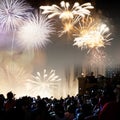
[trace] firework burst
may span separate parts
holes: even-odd
[[[49,97],[53,95],[55,91],[57,92],[56,90],[58,89],[59,85],[59,83],[61,80],[58,75],[55,74],[55,70],[51,70],[49,74],[48,75],[46,70],[45,68],[42,75],[40,72],[37,72],[37,75],[32,77],[34,78],[32,79],[28,79],[27,84],[27,88],[30,95],[31,93],[35,96],[40,95],[43,97],[45,97],[49,96]]]
[[[43,10],[42,14],[48,14],[48,18],[52,18],[56,16],[59,16],[59,18],[61,21],[63,26],[61,31],[59,31],[59,36],[60,38],[63,34],[68,33],[66,34],[70,35],[70,33],[72,33],[74,29],[74,25],[80,20],[78,19],[84,18],[86,15],[90,15],[91,11],[90,13],[90,9],[91,9],[95,8],[90,4],[92,3],[85,3],[81,5],[77,2],[76,1],[71,9],[71,7],[69,2],[61,1],[60,3],[60,7],[54,4],[51,6],[39,6],[41,7],[39,8]]]
[[[0,3],[0,26],[1,26],[3,30],[8,31],[15,30],[22,24],[25,19],[27,19],[28,15],[29,17],[30,11],[33,9],[23,0],[1,0]]]
[[[98,51],[99,51],[99,48],[105,47],[107,45],[111,45],[110,40],[111,42],[112,38],[110,38],[111,33],[108,32],[110,31],[106,24],[101,23],[97,22],[99,23],[94,23],[96,22],[92,20],[89,22],[87,21],[88,23],[85,23],[86,21],[82,20],[85,22],[83,22],[83,24],[80,23],[80,29],[78,29],[78,32],[80,33],[74,35],[77,36],[74,40],[74,44],[72,45],[77,45],[77,46],[82,48],[80,49],[89,49],[88,53],[91,49],[95,49],[94,48]],[[87,18],[88,20],[90,19],[88,18]]]
[[[21,26],[17,33],[18,41],[19,45],[25,49],[29,50],[30,49],[34,49],[32,48],[36,49],[40,47],[41,48],[45,47],[48,42],[50,42],[50,38],[49,40],[51,33],[52,35],[54,31],[55,31],[53,26],[52,21],[47,19],[47,16],[41,15],[41,13],[35,12],[36,13],[32,15],[25,23],[22,27]]]
[[[49,14],[48,17],[49,18],[51,18],[55,16],[59,16],[60,20],[61,18],[63,22],[64,20],[68,19],[72,19],[76,17],[76,19],[83,17],[86,15],[90,15],[90,10],[88,9],[93,9],[94,7],[90,4],[92,3],[85,3],[81,5],[77,2],[76,1],[71,9],[70,8],[70,4],[69,2],[61,1],[60,6],[60,7],[54,4],[51,6],[40,6],[40,10],[41,9],[43,10],[42,14]]]

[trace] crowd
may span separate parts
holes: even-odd
[[[104,86],[102,87],[96,86],[98,87],[92,87],[86,90],[84,94],[80,94],[80,93],[75,96],[70,96],[69,94],[66,98],[62,98],[58,99],[52,97],[50,98],[46,97],[42,98],[38,95],[36,98],[28,96],[24,96],[18,99],[16,99],[14,93],[11,91],[7,93],[7,97],[5,98],[3,94],[0,94],[0,120],[120,120],[120,84],[118,83],[114,83],[109,80],[106,80]]]

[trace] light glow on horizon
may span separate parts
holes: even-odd
[[[10,91],[11,91],[17,95],[14,97],[18,98],[22,96],[27,95],[25,86],[25,83],[27,79],[32,78],[32,76],[29,72],[24,69],[25,68],[12,61],[7,62],[7,60],[4,64],[3,62],[2,65],[0,67],[0,92],[5,95]]]

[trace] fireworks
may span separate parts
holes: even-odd
[[[89,62],[95,65],[96,64],[102,66],[105,62],[106,58],[106,54],[99,48],[103,48],[107,45],[111,45],[110,41],[112,40],[111,35],[110,31],[107,25],[92,19],[90,16],[91,12],[90,10],[94,8],[90,3],[86,3],[81,5],[77,2],[74,3],[72,7],[69,2],[62,1],[60,4],[60,7],[54,4],[50,6],[40,6],[41,11],[35,12],[36,13],[31,12],[32,8],[22,0],[0,0],[0,27],[4,33],[5,31],[13,33],[13,43],[16,37],[18,45],[29,53],[30,53],[30,56],[25,57],[23,56],[19,60],[19,54],[22,54],[23,51],[20,51],[20,53],[15,56],[15,51],[12,57],[12,60],[19,62],[23,60],[24,64],[28,63],[24,68],[17,64],[8,61],[3,64],[4,61],[1,60],[0,69],[0,74],[1,78],[0,83],[0,89],[4,91],[1,92],[4,93],[12,90],[12,91],[18,95],[28,94],[34,96],[40,95],[42,97],[50,97],[61,92],[60,90],[63,86],[60,88],[61,80],[58,75],[55,74],[55,70],[51,70],[48,74],[45,68],[44,73],[37,72],[35,76],[27,72],[24,69],[29,63],[35,67],[37,64],[37,69],[39,69],[37,63],[41,63],[38,58],[37,61],[31,59],[36,56],[34,56],[34,49],[42,48],[46,46],[50,41],[51,43],[50,37],[55,31],[52,20],[53,17],[58,17],[62,30],[61,29],[59,37],[66,33],[71,34],[76,37],[74,39],[74,44],[82,49],[88,49],[88,54],[90,51],[90,58]],[[73,77],[73,71],[73,70],[69,72],[67,81],[61,84],[67,87],[65,93],[72,86],[74,82],[71,82]],[[33,52],[31,55],[31,50]],[[76,26],[79,25],[79,28]],[[29,67],[28,69],[30,69],[30,65]],[[72,75],[70,76],[71,72]],[[67,83],[70,82],[70,84]],[[76,88],[76,82],[75,85]],[[13,45],[12,48],[13,50]]]
[[[27,19],[28,16],[30,12],[31,8],[27,3],[26,4],[24,0],[19,1],[21,0],[1,0],[0,3],[0,26],[1,26],[3,30],[7,31],[16,30],[22,23],[25,19]]]
[[[54,28],[51,20],[47,19],[47,16],[41,15],[41,13],[34,12],[36,13],[32,15],[33,16],[29,18],[25,23],[19,30],[17,33],[18,41],[18,42],[23,48],[28,50],[31,49],[35,48],[36,50],[39,46],[41,48],[46,46],[47,43],[50,42],[50,38],[49,40],[51,34],[54,32]]]
[[[51,18],[58,15],[60,19],[64,20],[65,19],[72,19],[75,17],[73,16],[84,17],[86,15],[90,15],[90,13],[89,9],[93,9],[94,7],[90,4],[92,3],[86,3],[80,6],[81,5],[77,2],[75,2],[72,8],[70,9],[72,10],[69,9],[70,5],[70,3],[68,2],[61,1],[60,5],[61,7],[58,6],[54,4],[51,6],[40,6],[40,9],[43,9],[43,12],[41,13],[45,14],[49,14],[48,17],[49,18]]]
[[[73,28],[74,24],[78,22],[80,18],[82,18],[86,16],[86,15],[90,15],[90,10],[88,9],[93,9],[94,7],[90,4],[92,3],[85,3],[81,5],[77,2],[75,2],[72,8],[70,8],[70,4],[69,2],[61,1],[60,6],[60,7],[54,4],[51,6],[40,6],[40,10],[41,9],[43,10],[42,14],[48,14],[48,18],[52,18],[56,16],[59,16],[59,19],[61,19],[63,27],[63,29],[64,30],[60,31],[60,35],[58,36],[62,36],[64,33],[68,33],[72,31],[72,26]]]
[[[89,22],[82,25],[81,23],[80,25],[80,29],[78,29],[79,33],[77,34],[75,34],[75,36],[79,36],[75,38],[74,41],[75,43],[72,45],[77,45],[77,46],[82,48],[80,49],[87,49],[88,47],[89,51],[88,52],[92,49],[96,48],[94,49],[99,50],[99,48],[104,47],[107,45],[110,45],[110,40],[111,42],[112,38],[110,38],[111,33],[109,33],[109,29],[106,24],[101,23],[97,22],[99,23],[93,23],[93,21],[91,22],[89,24]]]
[[[44,69],[43,74],[39,72],[38,71],[36,76],[33,76],[33,79],[29,79],[27,83],[27,86],[29,94],[33,93],[31,94],[35,96],[38,95],[39,95],[43,97],[44,95],[44,97],[48,96],[46,97],[50,96],[49,97],[53,95],[55,91],[55,93],[56,93],[59,86],[59,83],[61,80],[58,75],[55,75],[55,70],[51,70],[49,74],[48,75],[46,69]]]

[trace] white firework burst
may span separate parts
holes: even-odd
[[[95,48],[95,49],[99,51],[99,48],[102,48],[106,46],[107,45],[111,45],[110,41],[114,38],[109,37],[111,36],[111,35],[109,27],[105,24],[101,23],[93,23],[95,24],[91,23],[92,24],[87,23],[87,26],[83,26],[79,28],[81,29],[78,29],[79,33],[74,35],[77,36],[74,40],[74,44],[72,45],[77,45],[77,46],[82,48],[80,49],[89,49],[88,53],[89,51],[90,53],[90,50]]]
[[[47,18],[48,17],[41,14],[42,13],[35,12],[25,23],[24,25],[20,27],[20,28],[17,32],[18,44],[22,47],[27,50],[32,49],[42,48],[46,46],[47,44],[47,43],[51,42],[50,37],[53,33],[54,31],[55,33],[55,30],[53,26],[52,21]]]
[[[23,22],[29,15],[32,9],[31,6],[28,5],[25,1],[26,0],[0,0],[0,26],[1,26],[3,30],[7,31],[16,30]]]
[[[59,16],[59,18],[63,20],[76,18],[77,19],[85,16],[86,15],[90,15],[90,10],[88,9],[93,9],[94,7],[90,4],[92,3],[85,3],[81,5],[77,2],[76,1],[71,9],[70,8],[70,4],[69,2],[61,1],[60,6],[60,7],[54,4],[51,6],[40,6],[40,10],[41,9],[43,10],[42,14],[49,14],[48,17],[49,18],[51,18],[55,16]]]
[[[41,95],[41,97],[49,97],[53,95],[55,91],[56,92],[57,92],[56,90],[58,89],[61,79],[58,75],[55,74],[55,70],[51,70],[48,75],[46,70],[45,68],[42,75],[40,72],[37,72],[37,75],[32,77],[34,78],[32,79],[28,79],[27,82],[27,89],[30,95],[31,93],[33,97],[34,96]]]

